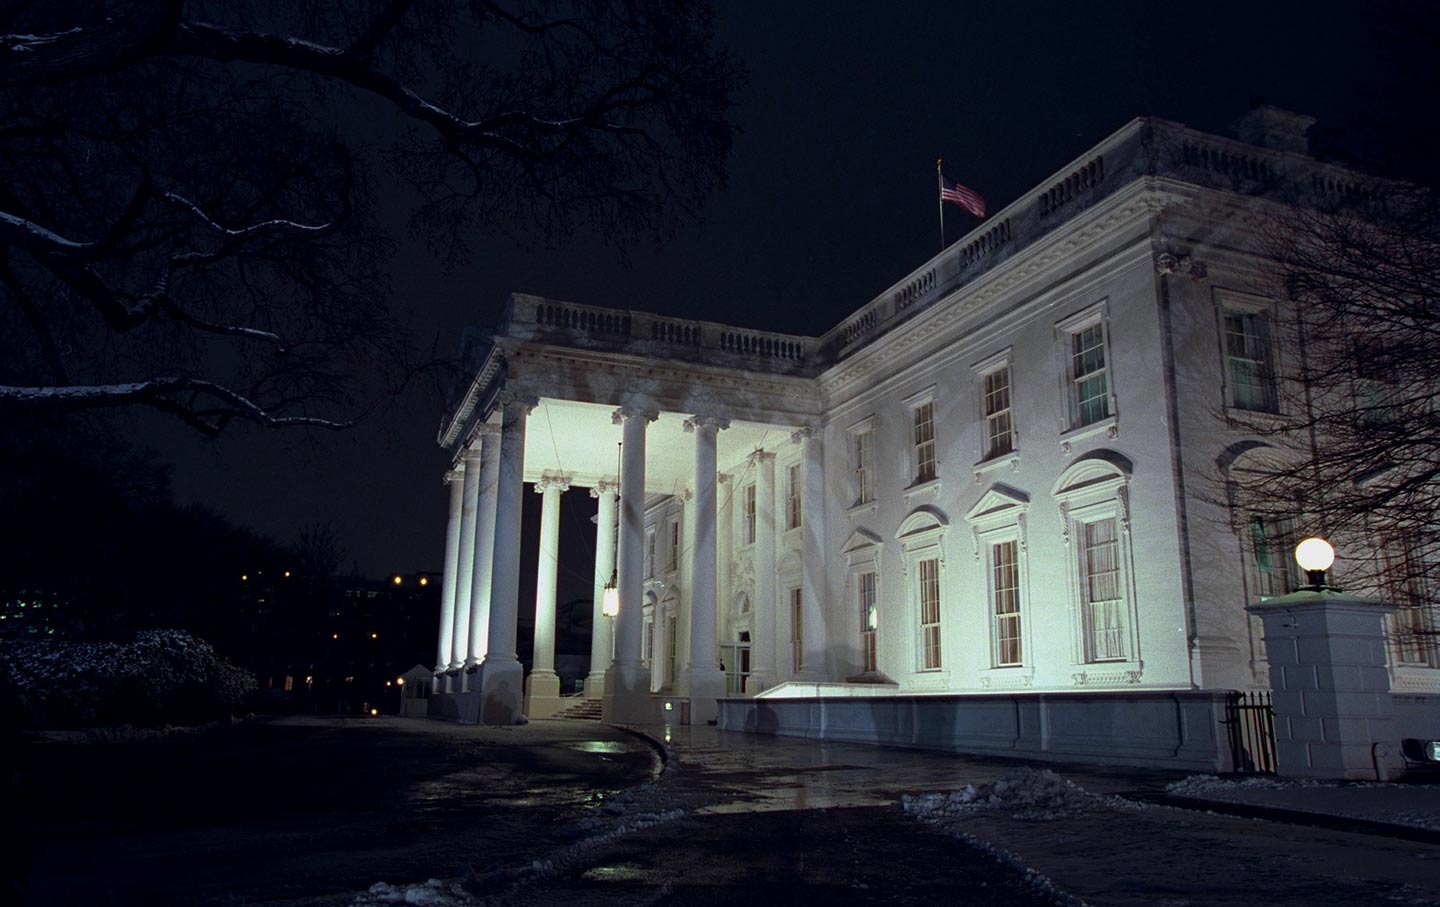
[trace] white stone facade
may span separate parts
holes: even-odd
[[[1242,689],[1267,685],[1259,623],[1244,609],[1286,579],[1262,575],[1246,519],[1216,504],[1215,479],[1257,445],[1226,416],[1248,390],[1229,387],[1224,331],[1229,317],[1278,318],[1276,302],[1253,295],[1263,262],[1252,236],[1268,205],[1296,188],[1344,185],[1348,173],[1295,151],[1304,118],[1271,116],[1252,146],[1155,119],[1135,119],[820,337],[789,336],[515,295],[467,394],[446,420],[439,440],[456,456],[447,573],[437,669],[459,695],[462,665],[480,663],[481,680],[465,682],[484,721],[514,714],[513,622],[512,574],[497,565],[519,523],[502,485],[522,479],[620,497],[598,530],[596,621],[615,636],[598,643],[587,692],[605,698],[609,718],[646,720],[650,692],[687,701],[692,722],[716,716],[716,696],[1080,693]],[[613,569],[620,586],[621,615],[600,617],[600,586]],[[486,699],[491,658],[506,690],[503,708]],[[494,458],[496,479],[470,490],[469,472]],[[1426,689],[1430,672],[1410,669],[1409,688]],[[510,447],[485,457],[501,435],[501,410]],[[614,474],[622,433],[626,466]],[[467,555],[466,539],[490,540]]]

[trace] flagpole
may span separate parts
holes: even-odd
[[[940,243],[939,249],[942,253],[945,247],[944,238],[944,218],[943,177],[941,171],[942,159],[937,158],[937,195],[939,207]]]

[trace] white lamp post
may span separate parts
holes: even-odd
[[[1329,589],[1326,579],[1326,572],[1332,565],[1335,559],[1334,549],[1327,541],[1319,537],[1310,537],[1301,541],[1295,548],[1295,558],[1300,567],[1305,571],[1309,590],[1314,591]]]

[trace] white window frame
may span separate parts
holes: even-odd
[[[1129,469],[1099,457],[1084,457],[1063,472],[1052,493],[1060,509],[1069,565],[1066,571],[1071,606],[1072,660],[1077,670],[1073,676],[1077,685],[1120,685],[1140,683],[1142,670],[1137,601],[1130,526]],[[1121,651],[1119,657],[1099,657],[1111,654],[1094,645],[1089,609],[1086,565],[1082,563],[1085,526],[1113,519],[1115,533],[1118,604],[1111,611],[1122,623],[1114,637]]]
[[[856,618],[854,639],[858,641],[856,664],[860,673],[879,672],[881,659],[879,643],[879,631],[882,620],[880,612],[880,554],[883,546],[879,536],[860,526],[853,532],[843,547],[846,560],[846,598],[854,606],[849,610]],[[873,609],[874,626],[867,628],[861,596],[863,576],[872,576],[874,598]],[[867,652],[873,652],[873,663],[867,660]]]
[[[1280,410],[1280,364],[1279,346],[1276,341],[1278,321],[1275,305],[1266,298],[1236,291],[1217,288],[1213,293],[1221,377],[1221,398],[1225,412],[1241,418],[1279,414]],[[1233,379],[1232,364],[1227,319],[1229,315],[1252,316],[1259,318],[1264,326],[1266,335],[1263,339],[1267,356],[1269,406],[1265,407],[1246,406],[1238,399],[1238,389]]]
[[[952,649],[945,642],[945,630],[952,622],[946,620],[944,535],[949,522],[936,507],[922,506],[913,511],[900,525],[896,537],[902,548],[902,569],[912,625],[915,629],[912,656],[912,672],[923,679],[918,686],[943,685],[949,683],[945,652]],[[937,595],[935,622],[925,622],[922,563],[933,562]],[[933,661],[929,657],[932,647],[936,656]]]
[[[789,608],[791,663],[792,675],[799,675],[804,669],[804,622],[803,587],[797,585],[790,588],[787,597]]]
[[[905,399],[909,436],[909,488],[929,485],[939,481],[939,451],[937,427],[938,419],[936,409],[936,389],[933,385]],[[929,417],[929,439],[921,438],[921,424],[918,420],[922,409],[928,409]]]
[[[1396,606],[1396,611],[1387,617],[1393,670],[1404,672],[1440,668],[1440,617],[1433,603],[1429,580],[1423,567],[1412,563],[1426,561],[1426,556],[1413,541],[1413,537],[1393,533],[1381,540],[1378,552],[1383,598]]]
[[[749,546],[755,544],[757,536],[757,501],[758,495],[756,482],[746,484],[742,492],[742,545]]]
[[[976,379],[976,394],[978,421],[981,433],[978,465],[1014,458],[1018,454],[1019,437],[1015,422],[1013,348],[1008,348],[971,367]],[[988,387],[993,376],[1003,372],[1006,377],[1006,405],[991,412],[990,407],[991,397]],[[992,439],[992,424],[1000,415],[1008,422],[1007,443],[1002,450]]]
[[[786,465],[786,532],[801,528],[803,519],[803,497],[804,475],[803,463],[797,461]]]
[[[863,508],[877,503],[875,480],[876,476],[875,465],[875,418],[873,415],[848,428],[850,464],[854,478],[854,492],[851,509]]]
[[[984,603],[989,651],[988,665],[980,671],[979,680],[982,687],[1030,687],[1034,674],[1033,650],[1029,589],[1027,524],[1029,497],[1006,485],[994,484],[966,514],[965,520],[971,527],[973,547],[981,587],[976,598]],[[1000,659],[999,626],[995,588],[995,546],[1015,543],[1020,659],[1014,662],[1004,662]]]
[[[657,565],[656,549],[657,543],[657,531],[656,527],[652,526],[647,529],[646,569],[645,576],[646,579],[654,579]]]
[[[1056,323],[1057,346],[1062,362],[1061,374],[1063,407],[1062,436],[1088,433],[1114,427],[1119,422],[1115,387],[1114,348],[1111,338],[1108,300],[1101,300]],[[1102,369],[1105,382],[1104,394],[1098,398],[1104,401],[1105,413],[1088,421],[1082,421],[1082,404],[1079,396],[1081,380],[1097,373],[1088,371],[1084,376],[1077,375],[1074,349],[1075,339],[1091,329],[1097,329],[1103,361]]]
[[[668,518],[667,549],[667,572],[673,573],[679,571],[682,549],[682,537],[681,519],[679,515],[675,515]]]

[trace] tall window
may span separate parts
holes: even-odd
[[[913,440],[915,473],[914,482],[918,483],[932,480],[937,477],[937,471],[934,426],[934,401],[926,401],[913,407]]]
[[[666,639],[665,660],[663,668],[663,683],[667,686],[673,685],[676,678],[677,657],[678,649],[678,619],[675,613],[666,613],[664,620],[664,631]]]
[[[1287,594],[1302,584],[1300,572],[1292,554],[1296,540],[1293,519],[1255,516],[1250,519],[1248,528],[1250,552],[1252,561],[1252,594],[1258,601]]]
[[[681,547],[681,526],[679,518],[671,518],[669,529],[668,570],[672,572],[678,570]]]
[[[1070,334],[1070,363],[1072,427],[1079,427],[1095,423],[1109,416],[1109,387],[1107,361],[1102,323],[1097,322]]]
[[[861,669],[862,673],[877,672],[877,642],[876,638],[878,623],[877,592],[876,575],[872,570],[859,574],[857,586],[857,593],[860,615]]]
[[[1261,412],[1275,412],[1277,407],[1268,320],[1262,312],[1225,311],[1223,317],[1230,405],[1238,409]]]
[[[787,472],[787,529],[792,529],[800,527],[802,510],[802,484],[801,465],[797,463],[789,466]]]
[[[1021,608],[1017,541],[1011,540],[991,545],[994,659],[995,666],[1019,665],[1023,662],[1021,635]]]
[[[853,452],[856,487],[855,503],[859,505],[869,503],[875,500],[874,472],[874,435],[872,429],[868,428],[857,432],[853,436]]]
[[[803,669],[803,621],[802,588],[791,588],[790,595],[791,629],[792,673],[799,674]]]
[[[1079,566],[1085,640],[1086,661],[1121,660],[1125,658],[1124,602],[1121,590],[1119,552],[1116,520],[1112,517],[1080,524]]]
[[[941,642],[939,564],[937,559],[931,558],[918,561],[917,565],[921,659],[921,670],[938,670],[941,666]]]
[[[1009,364],[983,375],[982,407],[986,428],[986,440],[985,455],[987,459],[1011,452],[1014,447],[1013,428],[1011,412],[1011,385]]]
[[[1425,560],[1418,546],[1407,538],[1390,538],[1384,545],[1384,576],[1387,596],[1398,608],[1391,619],[1394,632],[1395,660],[1397,664],[1427,667],[1440,667],[1440,622],[1436,618]]]
[[[753,483],[745,487],[744,496],[744,536],[745,544],[753,544],[756,540],[756,487]]]
[[[646,575],[646,579],[654,577],[657,562],[656,555],[656,530],[652,528],[647,532]]]

